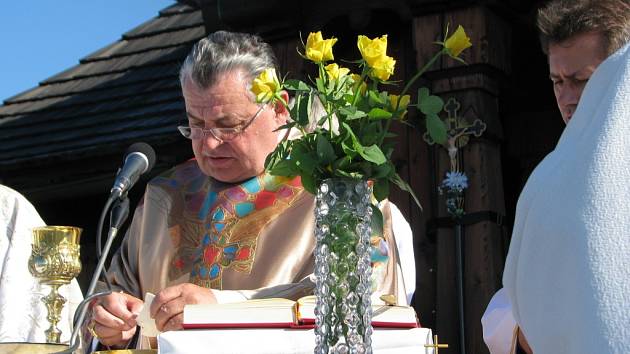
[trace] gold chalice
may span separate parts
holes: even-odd
[[[80,273],[81,269],[79,240],[82,229],[68,226],[48,226],[33,228],[33,237],[32,252],[28,263],[31,274],[43,284],[49,285],[51,289],[50,293],[42,299],[48,311],[47,318],[51,326],[45,331],[47,342],[52,343],[60,343],[61,330],[56,328],[61,316],[61,310],[67,300],[57,292],[60,286],[67,284]]]

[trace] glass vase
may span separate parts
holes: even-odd
[[[323,181],[317,191],[315,212],[316,228],[315,274],[316,278],[316,326],[315,331],[316,341],[315,354],[340,353],[372,353],[371,344],[372,327],[371,322],[372,312],[370,296],[371,292],[371,272],[370,243],[372,210],[370,204],[372,189],[367,181],[347,178],[332,178]]]

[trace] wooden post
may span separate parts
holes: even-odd
[[[490,211],[505,215],[500,148],[502,129],[498,113],[498,78],[510,71],[509,60],[510,26],[485,7],[475,6],[415,18],[413,27],[414,45],[417,55],[417,67],[422,66],[437,49],[427,43],[442,40],[447,23],[451,33],[461,24],[471,38],[473,47],[465,51],[462,57],[469,65],[464,65],[446,57],[429,74],[432,92],[444,98],[455,97],[461,104],[460,114],[472,121],[478,117],[487,124],[487,129],[482,138],[473,138],[460,152],[464,161],[464,171],[469,179],[469,187],[466,191],[465,212]],[[463,244],[464,252],[464,281],[466,337],[466,353],[488,353],[483,341],[480,319],[491,297],[499,286],[503,268],[505,234],[495,221],[485,220],[465,227]],[[461,344],[458,337],[458,323],[456,287],[455,244],[453,229],[443,228],[437,231],[436,323],[434,331],[450,343],[455,352],[460,352]],[[434,180],[439,184],[449,166],[449,159],[444,149],[434,149],[435,159]],[[447,217],[442,198],[430,217]]]

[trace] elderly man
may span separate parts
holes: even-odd
[[[533,204],[525,208],[525,200],[532,201],[533,190],[549,188],[543,182],[553,179],[531,177],[519,201],[512,245],[510,249],[504,280],[507,290],[501,290],[493,297],[482,320],[485,340],[492,354],[509,353],[517,349],[528,353],[532,352],[523,332],[517,325],[511,311],[519,311],[523,327],[527,322],[541,352],[577,352],[576,347],[583,352],[628,352],[620,349],[624,345],[598,326],[598,321],[582,321],[593,311],[603,314],[598,306],[584,308],[583,296],[590,297],[589,305],[605,302],[612,305],[606,297],[610,291],[604,286],[593,290],[578,282],[566,281],[590,275],[573,273],[603,272],[604,267],[591,257],[596,253],[583,252],[577,259],[565,258],[553,247],[554,256],[543,261],[542,251],[526,250],[523,245],[533,245],[536,238],[538,248],[560,243],[561,233],[532,232],[526,225],[535,222],[524,211],[533,209]],[[591,112],[591,117],[581,117],[580,126],[572,127],[571,120],[577,112],[582,94],[591,76],[605,59],[625,46],[630,40],[630,2],[622,0],[554,0],[538,11],[538,22],[543,50],[548,55],[551,80],[559,109],[567,129],[555,151],[537,168],[537,172],[556,169],[548,165],[555,159],[563,165],[562,170],[576,169],[569,180],[582,180],[581,185],[569,192],[568,182],[561,188],[554,188],[553,193],[565,189],[575,198],[591,195],[590,199],[571,202],[572,208],[547,212],[547,220],[538,220],[539,224],[552,229],[559,219],[571,219],[570,240],[561,248],[570,254],[576,250],[571,245],[598,240],[605,228],[581,214],[584,210],[592,209],[605,194],[621,187],[627,191],[627,186],[612,186],[608,192],[593,182],[596,178],[601,181],[615,175],[615,168],[604,168],[589,175],[582,172],[591,164],[596,167],[603,159],[589,162],[589,156],[578,157],[573,147],[584,146],[595,152],[600,147],[617,139],[590,127],[587,134],[584,125],[588,119],[602,119],[592,124],[609,124],[622,115],[611,112]],[[615,98],[597,100],[596,96],[609,87],[592,84],[589,103],[581,104],[596,107],[610,106],[617,110]],[[570,284],[560,293],[571,292],[569,297],[555,296],[551,287],[535,302],[541,306],[532,307],[532,293],[538,291],[543,283],[549,285]],[[622,96],[628,79],[621,76],[618,86],[614,86],[614,73],[609,81],[612,96]],[[592,350],[579,345],[581,339],[574,326],[583,326],[582,339],[604,345]],[[543,323],[552,324],[562,335],[554,336],[548,331],[547,339],[540,333]],[[617,309],[617,320],[628,324],[628,305]],[[544,264],[550,269],[538,272],[526,265]],[[521,298],[520,302],[513,310],[512,301]],[[617,134],[624,135],[620,126],[616,124]],[[621,64],[616,75],[621,75],[624,69]],[[629,146],[622,144],[616,148],[627,150]],[[553,341],[561,344],[555,347],[547,345]],[[560,198],[556,200],[570,200],[573,198]],[[621,242],[618,249],[624,249]]]
[[[113,284],[121,291],[100,300],[92,309],[92,319],[87,328],[105,345],[124,346],[136,333],[136,317],[143,304],[142,298],[148,292],[157,294],[151,308],[158,330],[165,331],[182,329],[182,310],[186,304],[233,302],[253,298],[276,297],[296,298],[312,293],[314,234],[314,198],[301,187],[299,179],[271,176],[264,171],[264,161],[283,136],[276,130],[289,120],[289,113],[282,104],[256,104],[249,85],[264,69],[277,67],[271,47],[255,35],[219,31],[210,35],[196,44],[182,66],[180,76],[189,125],[178,129],[191,140],[195,159],[178,166],[151,181],[120,249],[113,259],[109,274]],[[382,203],[386,228],[380,245],[387,255],[373,264],[376,294],[394,294],[403,302],[408,302],[415,286],[412,249],[397,249],[396,240],[411,238],[409,227],[393,204]],[[400,261],[412,265],[402,276]]]

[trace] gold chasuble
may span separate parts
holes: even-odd
[[[219,182],[203,174],[194,160],[190,160],[153,179],[147,186],[143,200],[136,209],[132,223],[118,251],[114,256],[108,275],[115,286],[143,300],[146,292],[157,293],[166,287],[188,282],[219,291],[237,292],[244,298],[282,297],[294,299],[313,293],[314,283],[312,276],[314,263],[313,251],[315,246],[314,227],[314,197],[303,189],[298,178],[292,179],[264,174],[237,184],[230,184]],[[372,236],[373,292],[395,294],[404,304],[405,294],[400,277],[395,243],[391,229],[391,219],[388,202],[382,208],[385,220],[383,233]]]

